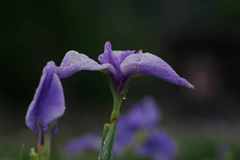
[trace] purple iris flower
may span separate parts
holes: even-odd
[[[60,77],[66,77],[70,76],[75,73],[82,70],[97,71],[102,71],[100,70],[106,71],[111,77],[115,85],[116,90],[120,92],[124,88],[125,84],[129,79],[131,77],[138,74],[149,75],[154,76],[160,78],[177,85],[184,86],[189,88],[193,88],[193,85],[191,84],[185,79],[179,76],[172,68],[172,67],[159,57],[148,52],[144,53],[142,51],[124,50],[115,51],[113,50],[110,42],[106,42],[104,48],[104,52],[98,56],[100,64],[95,61],[87,56],[79,53],[75,51],[71,51],[67,52],[61,64],[59,70],[58,68]]]
[[[59,77],[56,72],[56,66],[54,62],[51,61],[47,63],[42,72],[42,75],[31,104],[29,106],[25,119],[27,127],[31,129],[34,133],[38,134],[40,139],[38,140],[43,140],[41,137],[47,132],[50,125],[55,123],[57,119],[63,115],[65,110],[65,102],[63,88]]]
[[[134,104],[131,110],[126,114],[120,117],[117,127],[116,139],[114,144],[113,151],[116,156],[124,154],[125,150],[130,150],[138,156],[142,156],[150,158],[154,160],[170,160],[174,158],[176,153],[176,146],[173,140],[164,132],[159,130],[158,125],[160,118],[158,107],[154,99],[150,97],[147,97],[138,103]],[[71,155],[80,154],[87,150],[95,150],[97,151],[100,147],[100,137],[96,135],[89,136],[84,136],[73,140],[68,143],[65,147],[66,152]],[[142,134],[143,134],[144,138],[139,141],[138,136]]]

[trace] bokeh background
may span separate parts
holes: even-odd
[[[0,45],[1,49],[0,58],[1,75],[0,80],[0,141],[4,146],[5,150],[1,154],[8,154],[8,146],[32,145],[35,141],[31,131],[26,128],[24,119],[27,108],[32,98],[40,77],[42,68],[48,60],[53,60],[58,64],[68,50],[76,50],[96,59],[103,50],[104,41],[111,41],[114,49],[133,49],[147,51],[157,54],[173,66],[179,74],[185,77],[196,86],[194,91],[175,86],[155,78],[147,77],[141,77],[134,79],[130,85],[129,93],[126,104],[123,108],[123,112],[127,111],[127,106],[138,101],[146,95],[151,95],[156,98],[161,110],[162,118],[162,126],[174,137],[193,137],[197,139],[204,137],[211,139],[220,139],[224,143],[239,143],[240,124],[239,75],[239,65],[240,27],[240,0],[213,0],[209,1],[185,0],[138,0],[104,1],[90,0],[86,1],[72,0],[45,0],[39,1],[24,0],[20,1],[1,1],[1,23],[0,28],[1,32]],[[71,78],[67,79],[63,82],[66,98],[66,112],[59,125],[60,129],[57,142],[60,146],[68,139],[90,131],[100,131],[104,122],[108,119],[111,109],[111,96],[106,78],[102,73],[82,72]]]

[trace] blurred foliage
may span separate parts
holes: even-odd
[[[178,139],[178,155],[176,159],[177,160],[221,160],[223,159],[219,159],[219,147],[222,143],[222,140],[209,138],[209,137],[191,137],[187,138],[184,138]],[[0,158],[4,160],[29,160],[29,147],[22,147],[11,145],[1,145],[0,148]],[[83,159],[88,160],[92,160],[96,159],[97,155],[96,153],[90,152],[86,152],[86,154],[71,158],[66,156],[62,150],[62,149],[57,150],[59,151],[54,151],[52,154],[52,160],[62,160],[66,159],[71,160],[79,160]],[[240,157],[240,145],[238,144],[231,143],[227,152],[227,154],[228,154],[224,160],[238,160]],[[145,160],[145,158],[143,157],[138,157],[134,155],[128,154],[127,155],[123,155],[120,157],[115,157],[116,160],[122,160],[126,159],[133,160]]]

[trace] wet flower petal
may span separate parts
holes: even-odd
[[[92,71],[96,71],[103,70],[111,66],[105,64],[103,65],[99,64],[94,60],[88,57],[87,55],[79,53],[75,51],[71,50],[72,51],[68,51],[64,57],[60,66],[57,71],[59,76],[62,78],[70,77],[70,76],[79,71],[85,70]]]
[[[104,51],[103,53],[99,55],[98,59],[101,64],[107,64],[111,66],[111,67],[108,68],[109,73],[113,80],[115,84],[121,88],[121,85],[126,79],[122,73],[120,67],[120,65],[125,58],[130,55],[135,53],[136,52],[131,50],[121,51],[114,51],[113,52],[112,47],[110,42],[106,42],[104,46]]]
[[[104,51],[103,53],[99,55],[98,59],[101,64],[105,64],[108,63],[114,65],[118,64],[117,63],[115,59],[114,60],[114,56],[112,52],[113,52],[112,49],[111,43],[110,42],[106,42],[104,46]]]
[[[106,42],[104,46],[104,52],[99,55],[98,59],[101,64],[98,63],[84,54],[81,54],[75,51],[69,51],[65,56],[60,66],[57,70],[59,76],[62,78],[68,77],[79,71],[84,70],[95,71],[99,71],[103,70],[107,72],[112,79],[114,85],[117,91],[117,92],[121,92],[124,88],[126,83],[130,77],[136,74],[151,75],[165,80],[178,85],[183,86],[190,88],[193,88],[193,85],[191,84],[185,79],[179,76],[172,68],[172,67],[160,58],[150,53],[142,53],[141,51],[137,52],[133,50],[112,50],[111,42]]]
[[[135,51],[133,50],[114,50],[113,52],[112,47],[112,46],[110,42],[106,42],[104,46],[104,51],[103,53],[99,55],[98,59],[101,64],[107,64],[105,63],[112,64],[115,68],[120,69],[120,65],[125,58],[130,55],[135,53]]]
[[[126,57],[124,61],[121,64],[121,70],[126,76],[130,76],[136,74],[151,75],[160,78],[177,85],[184,86],[189,88],[193,88],[193,85],[191,84],[185,79],[181,77],[175,72],[171,66],[159,57],[150,53],[136,53],[138,54],[133,54]]]
[[[56,120],[64,114],[65,108],[65,102],[63,88],[60,80],[57,74],[55,73],[56,69],[54,62],[48,62],[46,66],[44,67],[40,82],[39,83],[38,88],[37,88],[33,99],[28,109],[26,116],[26,125],[32,130],[36,133],[40,132],[40,129],[44,131],[47,131],[48,125]]]

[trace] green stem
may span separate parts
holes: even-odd
[[[42,150],[39,155],[40,155],[40,160],[50,160],[50,156],[51,146],[51,133],[47,133],[44,138],[44,144]]]
[[[36,150],[35,148],[33,148],[31,149],[30,154],[30,159],[33,160],[50,160],[50,156],[51,142],[51,133],[47,133],[44,135],[40,135],[42,139],[41,141],[42,143],[37,144]]]
[[[113,109],[111,115],[110,122],[105,124],[103,133],[101,146],[98,157],[98,160],[110,160],[112,155],[112,150],[114,142],[117,125],[117,122],[120,115],[120,110],[123,100],[124,99],[122,95],[117,92],[113,86],[114,85],[111,85],[111,89],[113,97]]]

